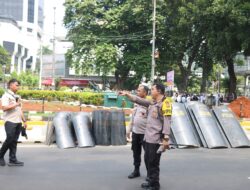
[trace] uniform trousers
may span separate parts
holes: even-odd
[[[159,144],[154,144],[146,142],[145,143],[145,153],[144,157],[147,170],[148,174],[149,182],[150,186],[158,188],[159,187],[160,187],[159,179],[160,169],[160,164],[161,152],[160,154],[156,153],[160,146]]]
[[[141,156],[142,148],[144,145],[143,141],[144,137],[144,134],[138,134],[133,132],[132,135],[132,146],[131,148],[133,152],[134,166],[138,169],[140,167],[141,163]]]
[[[15,162],[17,160],[16,157],[17,145],[17,141],[19,137],[21,131],[22,123],[13,123],[8,121],[6,122],[5,123],[6,139],[2,146],[0,150],[0,158],[3,158],[9,148],[9,161],[11,162]]]

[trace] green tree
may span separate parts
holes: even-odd
[[[8,54],[7,50],[5,50],[1,45],[0,47],[0,64],[3,65],[9,65],[11,60],[9,53]]]
[[[47,46],[42,46],[42,54],[44,55],[52,55],[53,53],[53,51],[49,48],[48,44]],[[38,51],[38,55],[40,55],[41,53],[41,47]]]
[[[213,51],[213,55],[218,61],[226,64],[228,69],[229,79],[229,93],[233,93],[236,98],[236,89],[237,79],[234,70],[234,58],[238,52],[247,50],[249,47],[249,38],[247,34],[250,29],[249,21],[249,17],[250,5],[248,1],[242,0],[230,0],[232,1],[224,0],[213,0],[212,6],[208,7],[206,12],[206,16],[209,20],[209,27],[206,33],[209,45]],[[246,12],[248,9],[248,13]]]
[[[5,76],[4,76],[7,70],[8,71],[10,70],[10,66],[11,58],[7,50],[5,50],[1,45],[0,48],[0,66],[1,64],[0,76],[1,80],[5,79]]]
[[[189,83],[193,67],[203,67],[203,75],[200,92],[204,92],[214,64],[220,63],[222,66],[227,65],[230,78],[229,89],[230,93],[235,93],[236,85],[236,78],[233,66],[234,62],[233,60],[237,52],[242,51],[247,55],[250,54],[249,20],[250,4],[248,0],[179,0],[172,1],[163,0],[157,0],[157,16],[156,20],[157,28],[157,32],[156,45],[160,53],[160,57],[156,62],[156,73],[160,75],[165,75],[167,71],[174,69],[176,74],[177,84],[180,91],[184,91],[191,89],[192,81]],[[137,84],[143,76],[150,79],[151,57],[151,45],[150,43],[152,27],[152,1],[139,0],[135,1],[131,0],[86,0],[82,1],[66,0],[65,4],[66,10],[64,22],[69,31],[68,38],[74,43],[74,47],[67,54],[68,62],[78,70],[86,74],[92,72],[97,72],[105,73],[105,67],[110,71],[114,71],[118,87],[126,87],[126,83],[130,85]]]
[[[12,72],[10,78],[15,78],[20,81],[23,88],[27,88],[30,89],[38,87],[39,80],[39,76],[38,75],[34,75],[32,72],[28,71],[27,72],[23,72],[19,74],[15,73],[17,72]]]
[[[102,44],[98,44],[98,45],[95,49],[95,64],[97,73],[102,76],[104,85],[107,80],[107,75],[110,74],[114,74],[115,67],[116,63],[118,60],[118,49],[111,44],[104,43]]]
[[[65,4],[66,8],[66,15],[64,19],[65,24],[69,31],[68,37],[74,44],[74,48],[67,53],[68,61],[76,68],[82,69],[85,73],[89,73],[89,70],[94,71],[99,60],[95,58],[95,52],[99,52],[100,48],[105,44],[111,44],[120,52],[116,64],[112,64],[115,71],[115,76],[119,87],[121,87],[127,82],[130,70],[133,70],[136,74],[137,80],[140,80],[144,73],[149,78],[149,68],[151,57],[150,49],[151,49],[150,41],[151,15],[152,6],[150,2],[140,0],[136,1],[129,0],[127,1],[118,1],[114,0],[106,1],[95,1],[91,0],[83,1],[77,1],[67,0]],[[106,67],[110,68],[109,59],[113,60],[113,52],[110,56],[105,56],[106,62],[102,57],[102,68]]]

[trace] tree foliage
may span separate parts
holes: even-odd
[[[26,88],[31,89],[37,87],[38,87],[39,80],[39,76],[37,75],[35,75],[29,71],[25,72],[23,72],[19,74],[18,74],[15,72],[11,73],[11,78],[15,78],[21,82],[21,84],[22,88]]]
[[[184,91],[191,89],[190,85],[193,85],[193,80],[190,81],[191,77],[192,69],[199,67],[203,67],[203,79],[200,83],[201,87],[201,92],[205,92],[207,81],[211,72],[214,64],[220,64],[228,67],[229,78],[229,93],[236,93],[236,78],[233,67],[235,55],[239,52],[244,52],[246,56],[250,54],[250,2],[246,0],[157,0],[157,16],[156,20],[157,30],[156,46],[160,53],[160,57],[156,62],[156,71],[157,75],[165,75],[168,70],[175,70],[179,90]],[[68,59],[73,66],[87,73],[91,71],[106,75],[108,71],[115,74],[118,87],[123,87],[127,84],[131,85],[139,83],[142,77],[150,78],[151,58],[152,14],[152,2],[143,0],[81,0],[77,1],[71,0],[66,0],[65,4],[66,8],[66,14],[64,20],[65,25],[69,31],[68,38],[74,43],[74,47],[68,53]]]
[[[42,46],[42,52],[41,51],[41,47],[38,51],[38,55],[42,54],[41,53],[44,55],[52,55],[53,53],[53,49],[52,51],[48,45],[46,46]]]
[[[9,53],[8,54],[7,50],[5,50],[0,44],[0,65],[9,65],[11,60]]]

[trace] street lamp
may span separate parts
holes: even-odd
[[[53,53],[52,68],[52,86],[54,89],[55,81],[55,65],[56,61],[55,58],[56,60],[55,55],[55,35],[56,19],[56,7],[53,7],[54,11],[54,15],[53,30]]]
[[[42,89],[42,78],[43,64],[43,32],[42,35],[40,43],[40,65],[39,80],[39,89]],[[42,20],[43,18],[42,22],[43,22],[45,17],[43,15]]]
[[[155,69],[155,47],[156,31],[156,0],[152,0],[153,6],[153,29],[152,44],[152,58],[151,73],[151,83],[152,85],[154,81]]]

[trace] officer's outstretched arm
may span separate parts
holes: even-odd
[[[151,101],[147,100],[148,99],[141,98],[137,96],[133,95],[126,91],[123,91],[119,92],[119,95],[125,96],[129,98],[129,100],[130,100],[135,103],[136,103],[145,107],[149,107],[150,104],[151,106]]]

